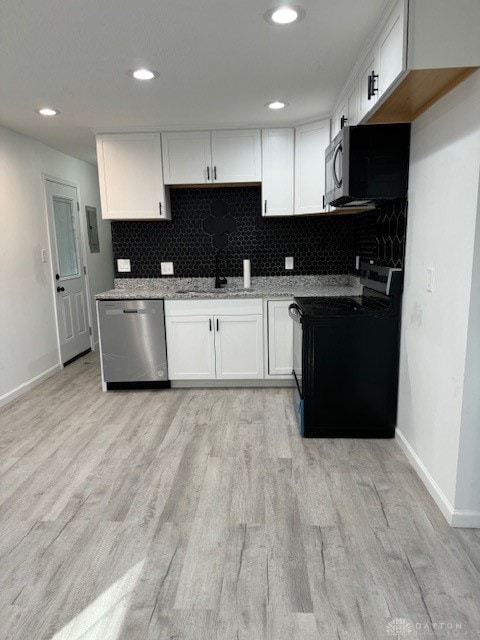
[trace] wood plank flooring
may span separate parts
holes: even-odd
[[[298,435],[288,389],[206,389],[101,393],[98,359],[91,353],[0,411],[0,638],[7,640],[331,640],[373,640],[417,634],[430,638],[455,637],[480,638],[480,530],[451,530],[394,441],[302,440]]]

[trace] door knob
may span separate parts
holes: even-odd
[[[63,292],[65,290],[64,287],[58,286],[57,287],[57,292]]]

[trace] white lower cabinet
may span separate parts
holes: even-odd
[[[173,380],[192,379],[216,379],[216,374],[213,323],[213,319],[207,316],[166,316],[166,330],[169,378]]]
[[[264,378],[263,353],[263,313],[261,300],[194,300],[190,301],[165,301],[165,316],[169,378],[173,380],[253,379],[260,379]]]
[[[292,301],[291,300],[269,301],[267,306],[268,312],[268,371],[270,376],[277,375],[291,375],[293,367],[293,321],[288,312],[288,308]]]
[[[244,316],[215,316],[215,350],[217,379],[259,379],[264,377],[263,368],[263,315]]]

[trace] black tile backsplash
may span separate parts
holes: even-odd
[[[407,202],[404,198],[383,204],[379,209],[372,212],[366,212],[355,217],[354,224],[354,253],[366,259],[370,259],[383,266],[403,268],[404,264],[407,217]]]
[[[211,217],[226,217],[226,224],[220,224],[220,231],[225,234],[220,244],[226,246],[227,265],[226,276],[242,276],[243,259],[250,258],[253,276],[345,274],[353,271],[356,254],[395,266],[394,262],[403,261],[406,207],[403,201],[387,205],[378,211],[357,216],[310,216],[279,218],[262,218],[261,213],[261,189],[257,186],[243,187],[170,189],[172,220],[167,222],[112,222],[112,234],[114,258],[130,258],[132,271],[128,274],[121,273],[122,278],[161,277],[160,261],[173,261],[176,277],[210,277],[214,275],[215,246],[219,246],[218,230],[211,232]],[[294,271],[284,271],[285,256],[294,256]]]

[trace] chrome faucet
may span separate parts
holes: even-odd
[[[218,249],[215,258],[215,288],[221,288],[222,286],[227,284],[227,279],[220,275],[220,264],[221,254],[224,254],[224,251],[222,249]]]

